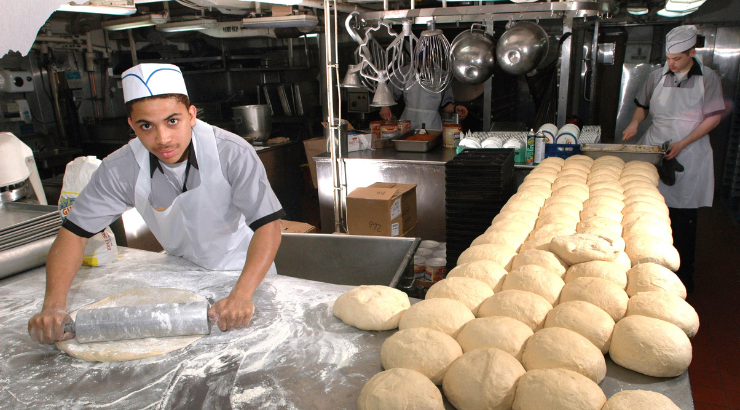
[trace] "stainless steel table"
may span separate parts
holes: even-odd
[[[107,363],[82,362],[59,351],[52,345],[41,345],[29,339],[26,321],[41,308],[44,289],[44,267],[0,280],[0,331],[3,336],[0,346],[0,409],[116,408],[159,409],[353,409],[362,386],[368,379],[381,370],[380,346],[393,332],[367,332],[345,325],[331,314],[332,302],[350,287],[276,275],[267,277],[255,293],[256,314],[248,329],[223,333],[217,329],[187,348],[159,357],[127,362]],[[74,282],[69,299],[69,308],[74,309],[123,290],[144,287],[175,287],[192,291],[215,300],[227,296],[239,273],[207,271],[179,258],[121,247],[121,259],[113,264],[97,268],[83,267]],[[610,364],[607,379],[601,384],[608,396],[619,390],[639,388],[658,391],[667,395],[683,410],[693,410],[688,374],[669,380],[646,377]]]

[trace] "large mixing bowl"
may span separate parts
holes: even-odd
[[[507,30],[498,41],[496,52],[496,58],[499,65],[503,71],[513,75],[522,75],[534,70],[547,54],[549,46],[549,41],[545,30],[535,23],[529,22],[520,22]]]
[[[486,81],[492,74],[495,64],[495,57],[494,53],[495,45],[493,38],[483,30],[474,27],[459,34],[455,39],[451,47],[452,67],[453,74],[456,79],[464,83],[474,85],[480,84]]]
[[[261,142],[266,141],[270,136],[272,130],[271,115],[271,109],[269,105],[261,104],[263,105],[251,105],[232,107],[233,117],[235,125],[235,133],[246,139]]]

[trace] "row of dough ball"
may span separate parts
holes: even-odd
[[[575,156],[564,161],[558,158],[548,158],[532,171],[514,196],[507,203],[486,232],[475,240],[471,245],[498,244],[506,246],[516,251],[547,247],[550,240],[554,237],[578,232],[598,235],[608,241],[621,252],[626,251],[619,259],[625,263],[656,262],[676,271],[679,263],[678,254],[672,244],[672,233],[667,209],[662,196],[656,187],[658,179],[656,168],[649,163],[634,161],[625,164],[619,157],[607,156],[594,160],[584,156]]]

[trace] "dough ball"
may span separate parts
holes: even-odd
[[[384,286],[374,285],[370,286],[360,286],[352,289],[339,296],[335,302],[332,311],[335,316],[347,324],[363,330],[388,330],[397,328],[402,315],[410,306],[408,296],[400,290]]]
[[[594,235],[576,234],[574,235],[557,237],[552,240],[550,244],[550,250],[563,260],[570,265],[596,260],[612,261],[616,258],[618,251],[614,248],[605,240]]]
[[[681,410],[669,398],[659,393],[650,391],[638,390],[627,390],[614,394],[608,401],[602,410]]]
[[[588,171],[585,170],[579,167],[568,167],[561,170],[558,175],[559,178],[562,179],[568,176],[575,176],[579,178],[586,179],[588,175]]]
[[[554,204],[559,203],[564,203],[569,204],[575,206],[581,210],[583,209],[583,202],[578,198],[574,196],[570,195],[554,195],[547,199],[545,206]]]
[[[599,168],[591,171],[589,175],[589,179],[593,179],[604,176],[608,177],[616,182],[617,182],[621,174],[621,170],[619,170],[607,167],[608,168]]]
[[[656,223],[641,221],[637,221],[629,225],[629,228],[624,229],[624,239],[628,241],[633,237],[638,236],[648,236],[660,239],[670,244],[673,244],[672,230],[664,223]]]
[[[666,221],[666,219],[661,215],[653,213],[640,213],[639,212],[625,215],[622,221],[623,228],[626,228],[636,223],[641,222],[645,222],[658,224],[667,227],[670,231],[670,221]]]
[[[561,170],[562,173],[562,171],[573,170],[578,170],[583,172],[587,174],[589,173],[591,169],[590,164],[585,163],[581,162],[571,162],[573,163],[565,164]]]
[[[634,181],[642,182],[650,184],[653,186],[657,186],[657,184],[654,184],[654,180],[650,176],[643,174],[628,174],[630,175],[625,175],[620,178],[619,182],[624,186],[624,185]]]
[[[565,225],[574,229],[579,221],[579,219],[575,217],[566,214],[556,213],[551,213],[540,217],[539,218],[536,223],[535,227],[540,228],[547,225],[557,224],[558,225]]]
[[[623,318],[626,312],[629,297],[622,288],[610,281],[605,279],[593,277],[581,277],[566,284],[562,290],[560,303],[564,303],[577,300],[588,302],[593,304],[605,311],[616,322]]]
[[[580,214],[581,219],[584,220],[590,219],[596,217],[600,217],[610,219],[620,223],[623,218],[621,211],[610,206],[602,204],[595,204],[585,208]]]
[[[508,271],[511,266],[511,262],[516,253],[516,251],[506,246],[492,244],[482,245],[472,246],[461,253],[457,262],[458,265],[479,260],[489,260],[494,262]]]
[[[632,266],[631,261],[628,255],[623,251],[620,251],[618,255],[614,262],[622,266],[626,269],[630,269]]]
[[[590,167],[594,162],[594,160],[586,155],[578,154],[570,157],[565,160],[564,165],[568,165],[575,162],[582,162]]]
[[[621,212],[624,207],[624,201],[608,196],[597,196],[595,197],[590,197],[584,202],[583,206],[587,208],[596,205],[605,205],[615,209]]]
[[[553,253],[548,251],[534,249],[521,252],[516,256],[514,258],[512,262],[512,270],[528,265],[536,265],[546,269],[556,274],[562,278],[565,275],[568,265]]]
[[[642,169],[656,171],[656,169],[654,165],[648,162],[640,160],[632,160],[625,163],[625,169],[635,169],[633,168]]]
[[[637,295],[640,292],[646,292],[660,290],[668,292],[673,294],[680,298],[685,300],[687,295],[686,288],[675,273],[661,265],[653,263],[641,263],[631,268],[627,273],[628,278],[627,293],[630,297]]]
[[[527,240],[520,248],[520,253],[528,250],[540,250],[549,251],[549,245],[551,239],[538,239],[534,240]]]
[[[658,319],[637,315],[625,317],[615,325],[609,353],[612,360],[623,367],[654,377],[673,377],[678,376],[687,370],[692,358],[692,348],[690,340],[682,330],[673,324]]]
[[[650,317],[662,320],[673,324],[683,330],[689,338],[693,338],[697,333],[699,326],[699,316],[693,307],[681,298],[669,292],[659,290],[655,291],[641,292],[630,298],[626,316],[638,315]]]
[[[551,304],[541,296],[528,291],[516,290],[506,290],[496,294],[485,301],[481,306],[479,310],[479,317],[504,316],[513,318],[523,323],[534,331],[541,329],[547,314],[552,308]]]
[[[492,225],[499,221],[506,219],[513,219],[523,223],[527,225],[531,228],[533,228],[537,219],[538,215],[529,212],[517,211],[508,211],[506,212],[501,212],[492,220]]]
[[[626,245],[625,241],[622,236],[617,233],[607,229],[602,229],[593,227],[589,227],[582,230],[578,233],[597,236],[605,240],[616,250],[621,252],[625,250]]]
[[[587,229],[592,228],[607,230],[619,235],[621,235],[623,231],[623,227],[620,223],[608,218],[598,217],[592,217],[594,218],[584,219],[577,224],[576,231],[580,233],[581,232]]]
[[[560,168],[564,165],[565,161],[563,158],[555,157],[548,157],[544,159],[543,159],[537,167],[538,168],[542,166],[547,166],[551,164],[554,164]]]
[[[526,343],[522,356],[522,363],[527,370],[546,369],[558,368],[572,370],[585,376],[598,384],[606,375],[606,363],[602,352],[586,338],[575,332],[565,328],[557,327],[550,327],[537,331]]]
[[[548,313],[544,327],[547,328],[558,327],[568,329],[579,334],[587,339],[604,354],[608,353],[615,321],[604,311],[598,307],[590,303],[583,301],[570,301],[565,303],[561,303]]]
[[[667,207],[665,204],[659,205],[655,202],[634,201],[625,206],[622,212],[626,214],[634,212],[647,212],[659,214],[664,216],[666,221],[669,221],[669,212]]]
[[[533,230],[529,235],[528,240],[535,240],[546,239],[548,243],[555,237],[560,236],[570,235],[575,233],[574,227],[569,225],[556,223],[552,224],[547,224]]]
[[[478,260],[476,261],[459,265],[454,268],[447,274],[447,278],[462,277],[477,279],[487,284],[495,292],[500,291],[504,281],[507,271],[503,268],[494,262],[489,260]]]
[[[577,206],[565,203],[552,203],[543,207],[540,213],[540,218],[552,214],[564,214],[569,216],[579,221],[580,219],[580,210]]]
[[[585,189],[589,189],[586,183],[586,177],[579,177],[572,175],[564,177],[560,177],[552,184],[551,188],[554,192],[562,188],[570,186],[579,186]]]
[[[534,178],[546,179],[552,183],[556,180],[558,175],[559,171],[552,169],[546,169],[542,168],[536,172],[532,171],[524,178],[524,181]]]
[[[649,189],[657,187],[656,186],[656,185],[649,181],[637,180],[633,180],[623,183],[623,188],[626,190],[636,188],[644,188]]]
[[[664,198],[657,188],[653,187],[649,188],[641,187],[636,187],[625,190],[624,194],[625,198],[650,196],[656,199],[664,201]]]
[[[510,197],[509,201],[523,199],[528,200],[534,202],[540,206],[543,206],[546,200],[549,195],[547,197],[537,193],[533,192],[526,191],[524,192],[519,192],[515,194]]]
[[[520,211],[533,213],[538,214],[540,210],[541,206],[531,200],[523,199],[513,201],[508,201],[501,210],[502,212],[511,211]]]
[[[616,156],[611,155],[607,155],[594,159],[594,164],[592,165],[596,166],[603,163],[611,164],[615,164],[619,166],[619,167],[623,167],[625,163],[624,160]]]
[[[426,328],[412,328],[396,332],[384,342],[381,349],[381,362],[384,369],[403,368],[416,371],[427,377],[436,385],[441,385],[444,374],[452,363],[463,354],[461,347],[452,337],[439,331]]]
[[[441,298],[423,300],[410,307],[402,317],[399,323],[399,330],[415,328],[427,328],[440,331],[454,338],[465,324],[475,318],[475,317],[467,306],[456,300]]]
[[[510,409],[514,399],[517,381],[526,372],[521,364],[512,356],[496,348],[474,350],[466,353],[452,364],[444,378],[443,387],[445,395],[449,402],[459,410],[503,410]]]
[[[493,231],[488,231],[474,239],[471,244],[471,246],[490,244],[502,245],[517,251],[521,245],[526,239],[528,235],[528,230],[515,232],[509,231],[505,231],[491,230]]]
[[[495,222],[485,231],[487,232],[496,231],[519,232],[528,232],[532,230],[532,226],[526,223],[513,219],[502,219]]]
[[[638,264],[647,263],[655,263],[663,266],[675,272],[680,268],[680,256],[676,248],[670,243],[655,237],[647,236],[632,236],[626,243],[625,251],[629,257],[633,266]]]
[[[562,289],[565,284],[560,276],[542,267],[535,265],[525,265],[510,272],[504,281],[503,290],[511,290],[515,289],[527,291],[540,295],[552,305],[556,304]]]
[[[600,261],[591,261],[570,266],[567,271],[564,279],[566,284],[582,277],[596,277],[605,279],[611,281],[622,289],[626,289],[627,285],[627,273],[628,269],[614,262]]]
[[[665,205],[665,201],[663,197],[658,198],[657,196],[645,195],[639,196],[635,195],[629,197],[624,200],[625,205],[631,204],[633,202],[643,202],[654,203],[661,207]],[[656,189],[650,188],[651,193],[657,190]]]
[[[617,182],[601,182],[590,185],[589,190],[590,192],[594,192],[603,189],[609,189],[620,193],[624,193],[624,188]]]
[[[539,369],[529,371],[520,378],[517,385],[516,394],[512,409],[517,410],[601,410],[606,401],[606,397],[599,386],[588,378],[576,372],[565,369]]]
[[[468,307],[474,315],[477,315],[478,309],[482,302],[494,294],[493,290],[485,283],[479,280],[465,277],[452,277],[440,281],[431,286],[427,292],[426,299],[442,298],[446,298],[460,301]]]
[[[552,182],[544,178],[531,177],[521,183],[519,187],[520,190],[532,186],[540,186],[545,188],[550,189],[552,185]]]
[[[591,172],[595,172],[595,171],[607,169],[614,173],[616,173],[620,175],[623,169],[623,165],[619,164],[613,164],[601,163],[599,164],[594,164],[594,166],[592,166]]]
[[[563,187],[553,192],[553,195],[570,195],[579,198],[582,202],[589,198],[589,190],[587,187],[575,185]]]
[[[444,410],[444,401],[439,390],[427,377],[416,371],[402,368],[396,368],[378,373],[369,380],[361,390],[357,403],[358,410]]]
[[[467,323],[460,332],[456,339],[462,348],[463,352],[468,352],[477,349],[497,348],[513,356],[520,362],[524,345],[533,332],[527,325],[515,319],[504,316],[493,316],[491,317],[477,318]]]
[[[547,198],[552,195],[552,190],[548,187],[541,186],[537,185],[530,185],[524,187],[520,186],[517,192],[533,192],[538,194]]]
[[[618,184],[618,179],[615,175],[603,173],[598,175],[589,175],[587,185],[591,186],[598,183],[603,183],[607,182],[609,183]]]
[[[607,187],[600,187],[597,189],[590,189],[590,197],[607,196],[624,201],[626,197],[626,193],[621,192],[617,190],[611,189]]]

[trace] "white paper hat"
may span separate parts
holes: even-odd
[[[682,25],[684,26],[679,26],[671,30],[666,37],[666,52],[670,54],[674,54],[686,51],[690,49],[696,45],[697,35],[697,30],[694,26],[688,25]]]
[[[181,71],[177,66],[169,64],[160,64],[148,63],[137,65],[127,70],[122,74],[122,78],[124,97],[124,102],[152,96],[167,94],[179,94],[188,95],[183,76]]]

